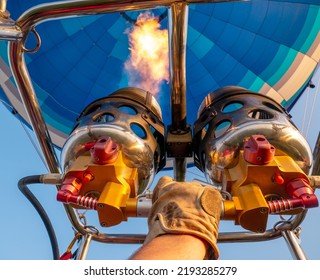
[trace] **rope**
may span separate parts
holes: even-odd
[[[307,138],[308,136],[310,127],[313,114],[314,110],[317,97],[319,93],[319,88],[320,80],[319,78],[317,84],[316,88],[316,92],[314,96],[312,107],[310,115],[308,124],[306,133],[305,137]]]
[[[21,120],[19,120],[21,125],[23,128],[30,141],[37,153],[39,157],[43,164],[46,168],[48,171],[48,168],[46,164],[43,156],[35,142],[34,139],[33,140],[29,131],[26,127]]]
[[[301,133],[304,135],[305,124],[307,109],[309,101],[310,87],[308,87],[307,90],[306,97],[306,101],[304,107],[304,113],[302,122]]]

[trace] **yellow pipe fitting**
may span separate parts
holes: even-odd
[[[309,179],[306,175],[295,161],[291,157],[283,155],[276,155],[272,161],[263,165],[258,165],[247,162],[244,158],[242,150],[239,155],[239,160],[237,165],[231,168],[224,170],[224,177],[223,179],[225,190],[231,193],[232,200],[224,201],[224,214],[222,218],[226,220],[233,220],[244,228],[256,232],[265,232],[269,213],[269,207],[267,201],[269,198],[284,199],[290,198],[286,189],[286,185],[291,181],[298,178],[305,179]],[[284,211],[284,214],[296,214],[302,211],[302,209]]]
[[[97,208],[99,219],[101,226],[111,226],[116,225],[122,222],[128,220],[124,214],[123,209],[125,209],[127,201],[129,197],[130,191],[130,186],[127,184],[120,184],[112,182],[108,182],[105,187],[98,200]]]
[[[64,176],[74,176],[77,178],[82,178],[82,186],[79,192],[79,195],[84,196],[94,196],[98,198],[97,210],[100,224],[104,227],[113,226],[127,220],[127,217],[136,215],[136,196],[138,188],[138,172],[137,168],[132,168],[126,165],[121,151],[119,151],[118,156],[112,163],[102,165],[93,163],[89,154],[80,156],[76,160],[70,168],[68,173]],[[82,206],[72,205],[76,208],[82,208]]]
[[[223,214],[222,218],[225,220],[234,220],[236,216],[236,210],[234,201],[230,200],[224,200],[223,203]]]
[[[234,195],[233,199],[235,207],[236,212],[235,223],[240,225],[244,228],[254,232],[263,233],[266,229],[268,217],[268,205],[261,190],[259,186],[255,184],[247,184],[249,185],[240,186],[234,190]]]
[[[136,198],[130,198],[127,200],[125,212],[126,217],[137,217],[137,207],[138,199]]]

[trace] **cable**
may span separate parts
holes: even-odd
[[[319,93],[319,87],[320,81],[319,79],[317,85],[316,89],[316,93],[315,93],[313,102],[311,111],[308,124],[305,136],[307,139],[309,132],[310,126],[313,115],[314,110],[317,97]]]
[[[59,260],[60,256],[59,251],[58,244],[54,229],[50,220],[46,212],[39,201],[38,200],[29,189],[26,184],[33,184],[42,183],[42,179],[41,181],[42,176],[40,175],[34,175],[32,176],[28,176],[23,178],[19,180],[18,185],[19,189],[31,203],[34,207],[40,216],[45,226],[48,233],[51,244],[53,256],[54,261],[55,260]]]
[[[31,135],[26,127],[20,119],[20,123],[25,132],[27,136],[34,148],[38,155],[44,166],[48,169],[48,168],[45,162],[44,158],[41,153],[38,147],[35,142],[32,138]]]
[[[304,107],[304,111],[302,124],[301,131],[302,134],[305,135],[304,132],[305,128],[305,124],[307,111],[309,97],[310,91],[310,87],[307,88],[306,97],[306,101]]]

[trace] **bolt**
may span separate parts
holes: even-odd
[[[260,213],[265,214],[267,213],[267,208],[261,208],[260,211]]]
[[[257,231],[259,233],[263,233],[265,231],[261,228],[258,228]]]
[[[104,222],[102,222],[101,225],[102,227],[106,227],[108,225]]]
[[[102,204],[98,204],[99,209],[100,208],[103,208],[105,206]]]

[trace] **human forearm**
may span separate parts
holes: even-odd
[[[130,260],[201,260],[205,258],[207,247],[207,242],[195,236],[184,234],[166,234],[155,238],[145,245],[144,245],[136,252],[131,256]]]

